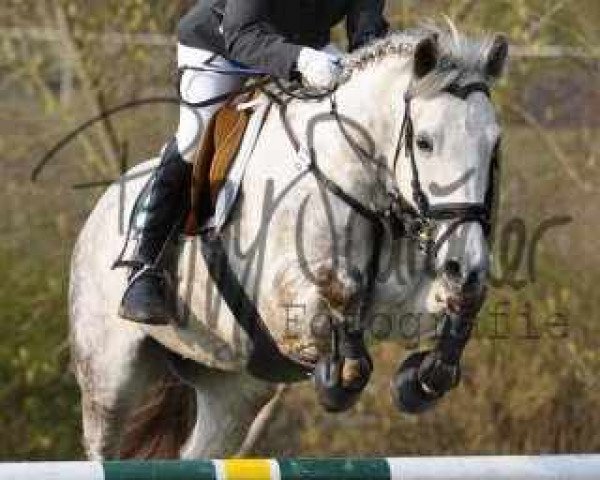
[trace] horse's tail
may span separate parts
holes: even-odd
[[[120,451],[122,459],[170,459],[178,457],[180,449],[189,436],[196,419],[195,392],[193,388],[185,384],[173,375],[169,375],[148,391],[142,403],[130,415],[126,423]]]

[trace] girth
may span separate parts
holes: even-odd
[[[229,262],[222,238],[209,231],[200,236],[202,253],[212,279],[237,322],[248,336],[252,342],[249,360],[247,366],[248,371],[255,377],[265,381],[279,383],[287,383],[307,380],[313,370],[313,366],[290,357],[282,353],[271,335],[260,314],[254,302],[250,299]]]

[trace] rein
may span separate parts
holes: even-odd
[[[377,276],[379,272],[379,266],[385,231],[384,222],[387,216],[387,212],[374,210],[366,206],[356,199],[330,178],[321,170],[316,160],[316,153],[313,147],[304,147],[299,140],[292,128],[287,115],[287,103],[278,98],[279,115],[289,140],[298,157],[301,157],[306,168],[326,190],[341,200],[353,210],[372,224],[373,242],[373,249],[366,270],[366,279],[365,290],[361,298],[358,314],[358,325],[356,329],[346,333],[353,334],[362,333],[366,326],[366,318],[374,290]],[[342,131],[343,129],[333,94],[329,94],[331,105],[331,113],[338,122]]]

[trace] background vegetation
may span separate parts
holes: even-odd
[[[550,230],[537,247],[535,279],[530,276],[527,253],[510,268],[496,266],[496,287],[485,308],[477,337],[468,348],[464,384],[434,411],[420,417],[400,416],[390,405],[387,382],[404,354],[398,345],[384,344],[376,349],[376,376],[361,402],[350,414],[328,416],[317,407],[310,385],[288,390],[275,420],[255,452],[264,455],[516,453],[600,451],[600,342],[598,312],[600,307],[599,200],[599,89],[600,3],[595,0],[390,0],[389,15],[396,27],[413,25],[423,18],[447,15],[469,32],[505,31],[515,46],[540,51],[539,57],[522,57],[517,47],[508,76],[496,94],[505,125],[501,218],[500,226],[513,225],[521,218],[528,244],[541,221],[558,216],[570,216],[570,225]],[[155,34],[172,35],[178,18],[192,2],[163,0],[4,0],[0,6],[0,138],[2,174],[0,232],[0,426],[0,459],[73,459],[81,457],[78,393],[68,365],[66,293],[69,254],[78,229],[103,188],[76,188],[72,186],[115,178],[121,164],[154,156],[176,122],[176,107],[168,105],[147,106],[114,117],[82,135],[46,168],[37,184],[28,181],[34,165],[56,140],[78,123],[120,102],[172,93],[174,44],[159,41]],[[110,32],[131,33],[132,42],[116,43]],[[510,252],[518,257],[517,243],[513,234]],[[544,47],[555,45],[567,47],[558,53]],[[508,315],[494,317],[500,308]]]

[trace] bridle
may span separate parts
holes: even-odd
[[[488,239],[492,229],[493,192],[489,191],[495,187],[491,177],[496,166],[492,165],[490,173],[490,181],[484,203],[447,203],[431,205],[422,187],[415,152],[415,139],[411,108],[413,98],[409,93],[404,96],[405,110],[396,147],[393,165],[395,171],[404,145],[405,157],[409,160],[412,172],[412,194],[414,205],[402,196],[397,188],[388,193],[391,202],[385,209],[374,209],[365,205],[347,192],[321,170],[316,160],[316,153],[312,146],[303,146],[293,130],[287,116],[287,103],[267,89],[266,94],[277,103],[284,128],[296,153],[305,163],[306,168],[317,180],[328,191],[372,224],[373,240],[373,248],[365,273],[365,287],[358,315],[360,328],[366,327],[366,318],[379,272],[379,266],[386,224],[391,225],[393,234],[397,237],[410,238],[417,241],[427,255],[427,271],[432,272],[434,261],[441,247],[461,225],[468,223],[479,223]],[[473,93],[480,92],[490,98],[489,86],[483,82],[475,82],[465,85],[451,84],[442,90],[464,101]],[[335,93],[331,92],[329,96],[331,107],[328,117],[333,116],[343,134],[348,139],[335,99]],[[439,223],[452,221],[441,236],[436,239]]]
[[[439,203],[431,205],[422,187],[415,151],[415,136],[411,108],[413,98],[408,92],[404,97],[405,109],[393,161],[393,172],[395,172],[404,146],[404,153],[410,164],[412,179],[411,183],[413,204],[403,197],[397,189],[387,192],[391,200],[389,207],[377,210],[364,205],[342,189],[338,184],[323,173],[316,162],[316,153],[312,147],[303,147],[293,131],[286,115],[287,104],[278,99],[280,115],[289,138],[297,153],[307,161],[308,168],[328,190],[362,216],[374,222],[392,220],[397,226],[394,233],[402,237],[410,237],[422,243],[431,243],[435,236],[435,223],[454,220],[434,247],[430,245],[427,250],[435,255],[456,229],[462,224],[475,222],[481,225],[485,234],[489,236],[491,229],[492,206],[489,191],[483,203]],[[441,90],[464,101],[473,93],[480,92],[490,98],[490,88],[485,82],[476,82],[461,86],[453,83]],[[333,116],[344,136],[350,141],[337,106],[333,93],[329,96],[331,104],[330,116]],[[494,186],[489,184],[488,189]]]
[[[424,244],[429,259],[436,257],[441,247],[460,226],[466,223],[479,223],[488,238],[492,228],[492,207],[491,202],[487,201],[488,193],[483,203],[438,203],[432,206],[422,187],[415,152],[415,138],[411,107],[413,96],[407,92],[404,97],[405,109],[393,163],[393,172],[396,172],[403,144],[405,156],[409,160],[412,176],[411,188],[414,206],[405,200],[399,193],[395,192],[392,204],[395,214],[407,228],[411,234]],[[453,83],[441,90],[464,101],[473,93],[480,92],[490,98],[489,86],[483,82],[474,82],[463,86]],[[441,237],[435,240],[437,222],[452,221]],[[493,187],[490,183],[487,188]]]

